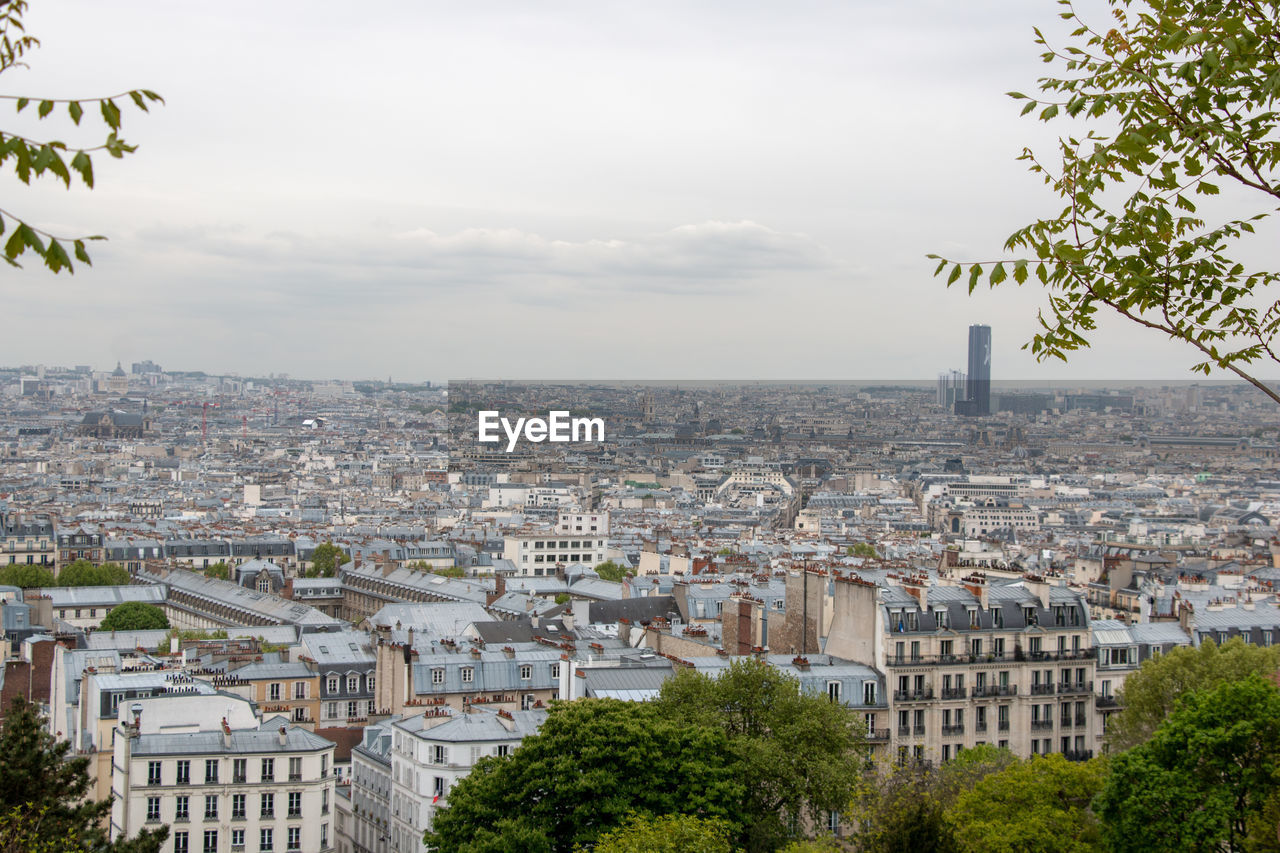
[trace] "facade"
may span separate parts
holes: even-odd
[[[19,564],[40,565],[53,570],[57,563],[57,544],[53,518],[46,515],[27,515],[4,513],[0,515],[0,564]]]
[[[592,568],[607,560],[608,536],[601,533],[592,534],[562,533],[550,529],[538,531],[523,531],[505,537],[504,542],[503,558],[509,560],[515,566],[517,576],[555,576],[557,566],[571,566],[584,565]]]
[[[431,711],[392,723],[393,740],[391,751],[391,830],[388,850],[392,853],[428,853],[422,841],[424,832],[431,827],[436,810],[447,806],[449,789],[460,779],[466,776],[481,757],[507,755],[526,737],[535,733],[546,717],[546,711],[492,711],[473,708],[466,712],[451,714],[447,710]]]
[[[161,710],[145,700],[121,708],[121,717],[115,733],[111,839],[133,837],[142,828],[164,824],[171,828],[163,853],[230,853],[249,850],[279,853],[294,851],[321,853],[335,849],[333,743],[274,717],[251,727],[234,728],[226,719],[213,719],[220,711],[216,705],[181,717],[187,724],[175,732],[149,720]]]
[[[349,829],[340,840],[357,853],[388,853],[391,834],[391,807],[392,767],[391,762],[392,720],[365,727],[361,743],[352,748],[352,760],[350,796],[352,817]]]

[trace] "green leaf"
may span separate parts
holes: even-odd
[[[1036,108],[1037,104],[1035,101],[1029,101],[1023,108],[1020,113],[1020,117],[1031,112]]]
[[[149,110],[140,92],[136,91],[130,91],[127,95],[132,99],[136,106],[145,112]]]
[[[975,289],[979,281],[982,274],[982,266],[979,264],[974,264],[971,268],[968,283],[968,289],[971,294]]]
[[[933,275],[936,276],[940,275],[947,265],[948,261],[944,259],[941,259]]]
[[[45,262],[49,269],[54,272],[59,272],[62,268],[66,268],[69,272],[74,273],[74,271],[70,260],[61,244],[56,239],[52,239],[45,253]]]
[[[38,107],[38,117],[43,118],[49,115],[54,110],[54,102],[51,100],[42,100]]]
[[[75,124],[79,125],[83,110],[80,104],[73,100],[68,107],[69,114]]]
[[[1015,261],[1013,273],[1013,278],[1017,284],[1022,284],[1027,280],[1028,276],[1027,267],[1028,263],[1026,259]]]
[[[87,265],[91,265],[91,260],[85,248],[84,241],[78,239],[74,241],[74,252],[76,259]]]
[[[1039,116],[1040,120],[1045,121],[1051,119],[1057,115],[1059,111],[1059,107],[1055,104],[1051,104],[1044,109]]]
[[[960,265],[956,264],[949,275],[947,282],[947,286],[949,287],[961,277],[962,269]]]
[[[100,107],[103,118],[107,125],[113,130],[118,130],[120,126],[120,111],[111,99],[105,99],[100,102]]]
[[[1007,275],[1003,263],[997,263],[990,275],[989,280],[989,284],[993,287],[998,285],[1007,279]]]
[[[20,225],[19,229],[15,229],[8,240],[5,245],[5,256],[10,259],[20,256],[25,250],[26,245],[20,229]]]
[[[83,181],[89,188],[93,188],[94,184],[94,178],[90,156],[83,151],[78,151],[71,161],[71,168],[79,173]]]
[[[17,106],[16,111],[21,112],[29,103],[31,99],[24,97],[20,97],[17,101]]]
[[[28,224],[22,223],[19,227],[16,233],[20,235],[25,243],[33,249],[39,254],[43,256],[45,252],[45,247],[36,232]]]

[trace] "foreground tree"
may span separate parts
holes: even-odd
[[[69,758],[70,742],[56,740],[45,729],[34,705],[17,696],[7,710],[0,736],[0,851],[23,850],[74,853],[108,851],[112,853],[156,853],[168,836],[168,829],[144,830],[138,837],[109,844],[101,822],[110,813],[110,800],[96,801],[86,799],[91,785],[87,770],[90,759],[82,757]]]
[[[1113,20],[1099,27],[1079,17],[1071,0],[1058,0],[1073,31],[1065,47],[1052,46],[1038,29],[1035,39],[1058,74],[1039,80],[1039,96],[1009,93],[1042,121],[1070,116],[1080,128],[1059,140],[1058,158],[1053,163],[1026,149],[1021,157],[1063,201],[1061,212],[1015,231],[1006,242],[1007,258],[978,263],[939,260],[935,276],[950,268],[947,285],[964,280],[971,291],[985,278],[992,288],[1011,279],[1020,285],[1033,276],[1048,292],[1047,310],[1040,313],[1041,330],[1028,345],[1037,357],[1066,359],[1068,353],[1088,345],[1100,311],[1108,311],[1191,346],[1203,360],[1193,369],[1206,374],[1218,367],[1249,381],[1280,404],[1280,394],[1258,378],[1259,370],[1280,365],[1273,341],[1280,328],[1280,304],[1271,288],[1280,276],[1275,270],[1251,269],[1242,258],[1243,245],[1280,204],[1280,144],[1275,103],[1280,62],[1280,0],[1108,0]],[[1217,196],[1224,181],[1233,191],[1231,199],[1197,211],[1203,197]]]
[[[134,601],[123,603],[114,607],[108,615],[100,622],[99,631],[120,631],[166,629],[170,627],[167,617],[161,607],[141,602]]]
[[[632,816],[620,827],[602,835],[592,850],[596,853],[731,853],[729,838],[730,828],[724,821],[677,814],[654,817]],[[585,853],[587,848],[578,848],[579,853]]]
[[[1090,804],[1103,785],[1106,773],[1101,761],[1069,762],[1061,754],[1014,762],[999,772],[988,775],[960,794],[947,812],[947,821],[953,829],[956,848],[963,853],[1087,853],[1101,849],[1100,824]]]
[[[595,567],[596,574],[603,580],[615,582],[620,582],[632,575],[632,572],[624,566],[613,561],[609,560],[601,563]]]
[[[103,586],[126,585],[132,581],[128,571],[118,564],[108,562],[99,566],[80,558],[66,566],[58,573],[56,583],[60,586]]]
[[[572,851],[576,845],[592,846],[601,835],[622,825],[629,815],[687,814],[725,820],[736,828],[743,788],[731,765],[724,734],[715,728],[684,725],[664,718],[652,704],[586,699],[554,705],[538,734],[529,737],[508,757],[482,759],[471,773],[450,790],[448,807],[438,813],[424,843],[441,851],[528,850]]]
[[[1160,726],[1150,740],[1112,758],[1111,771],[1095,805],[1104,821],[1107,841],[1116,853],[1151,850],[1242,851],[1247,837],[1280,788],[1280,693],[1274,683],[1254,673],[1245,679],[1186,694],[1172,715]]]
[[[86,145],[71,146],[57,139],[35,139],[21,134],[0,132],[0,165],[11,160],[15,176],[24,184],[30,184],[33,178],[51,175],[70,189],[74,172],[88,189],[94,186],[93,153],[104,152],[114,158],[121,158],[137,148],[120,140],[121,112],[119,104],[129,101],[145,112],[151,103],[163,100],[151,90],[132,90],[105,97],[69,99],[48,99],[29,94],[0,95],[0,99],[14,101],[18,114],[30,107],[39,121],[64,108],[71,122],[78,128],[87,109],[98,114],[108,130],[105,140]],[[106,239],[99,235],[80,237],[58,236],[33,226],[8,209],[0,209],[0,235],[8,228],[10,235],[4,243],[3,259],[13,266],[19,266],[16,259],[29,250],[41,258],[49,270],[74,272],[68,247],[79,262],[90,264],[85,241]],[[0,74],[25,65],[25,56],[39,45],[39,41],[26,33],[22,17],[28,6],[26,0],[6,0],[0,3]]]
[[[1112,751],[1125,750],[1148,740],[1174,709],[1179,699],[1191,691],[1215,688],[1224,683],[1242,680],[1253,674],[1272,676],[1280,665],[1280,647],[1255,646],[1236,636],[1220,646],[1207,638],[1199,647],[1177,647],[1168,653],[1144,662],[1139,670],[1128,677],[1119,696],[1125,709],[1113,717],[1108,727],[1107,738]]]
[[[734,661],[716,677],[683,668],[664,684],[655,703],[661,715],[682,725],[717,729],[725,734],[736,777],[746,786],[742,832],[734,841],[748,850],[774,850],[792,837],[791,822],[805,816],[815,826],[825,826],[827,813],[846,810],[867,758],[862,725],[852,710],[821,695],[803,694],[797,680],[760,660],[749,658]]]

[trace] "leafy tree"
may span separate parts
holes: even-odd
[[[554,600],[556,604],[560,605],[569,603],[571,600],[571,596],[565,592],[555,594]]]
[[[83,559],[79,559],[62,568],[57,576],[56,583],[60,586],[103,586],[128,585],[132,579],[128,571],[118,564],[109,562],[99,566]]]
[[[1112,758],[1109,777],[1094,806],[1104,820],[1106,838],[1115,853],[1156,849],[1198,851],[1241,850],[1251,828],[1280,788],[1280,689],[1260,675],[1252,674],[1244,679],[1185,694],[1171,716],[1158,728],[1150,740]]]
[[[72,123],[78,128],[87,110],[98,113],[108,132],[104,142],[72,147],[57,139],[39,140],[19,134],[0,132],[0,165],[11,159],[18,180],[29,185],[33,177],[52,176],[70,188],[74,172],[89,189],[94,186],[93,152],[102,152],[119,159],[137,148],[120,140],[121,112],[118,102],[129,100],[145,113],[150,103],[164,100],[151,90],[139,89],[99,98],[51,99],[30,95],[4,95],[0,97],[15,102],[18,114],[33,105],[36,117],[42,121],[64,106]],[[31,225],[9,210],[0,209],[0,234],[8,227],[13,230],[4,245],[3,257],[11,266],[20,266],[16,259],[30,248],[52,272],[74,271],[65,243],[69,244],[77,260],[88,265],[90,261],[85,245],[86,241],[106,239],[100,236],[59,237]],[[39,45],[39,41],[26,33],[22,18],[28,4],[25,0],[9,0],[0,4],[0,73],[25,65],[26,55]]]
[[[466,570],[462,567],[458,566],[442,567],[435,567],[426,561],[415,561],[408,564],[407,568],[418,571],[426,572],[449,578],[461,578],[466,576]]]
[[[350,556],[330,541],[316,546],[312,555],[312,567],[304,573],[306,577],[334,577],[339,567],[350,561]]]
[[[858,791],[851,804],[852,817],[858,828],[857,839],[859,848],[870,853],[951,853],[956,849],[951,827],[945,818],[946,801],[936,770],[922,762],[909,762],[881,774],[872,775],[868,786]]]
[[[167,617],[161,607],[137,601],[131,601],[115,606],[100,623],[99,630],[108,631],[122,631],[164,629],[170,628]]]
[[[608,700],[585,699],[553,705],[538,734],[528,737],[509,757],[486,757],[450,790],[449,805],[437,814],[424,842],[444,852],[513,849],[571,851],[577,845],[591,845],[604,833],[620,826],[629,814],[654,815],[681,813],[725,819],[734,824],[743,793],[741,780],[729,763],[724,733],[713,728],[683,724],[663,717],[655,705]]]
[[[672,814],[653,817],[631,816],[622,826],[602,835],[592,849],[597,853],[731,853],[729,841],[730,826],[722,820],[703,818],[680,814]],[[585,853],[587,848],[578,847],[579,853]]]
[[[47,567],[37,564],[10,564],[0,568],[0,585],[17,586],[24,589],[33,588],[51,587],[55,584],[54,575]]]
[[[230,580],[231,571],[229,565],[224,561],[219,561],[202,570],[205,577],[223,580]]]
[[[1004,244],[1009,256],[991,263],[957,263],[940,258],[935,276],[950,268],[948,286],[965,278],[971,292],[983,278],[993,287],[1011,279],[1020,285],[1033,276],[1048,292],[1048,308],[1039,315],[1041,330],[1028,345],[1038,359],[1058,358],[1087,345],[1100,311],[1111,312],[1191,346],[1204,359],[1193,369],[1208,374],[1214,366],[1237,374],[1280,403],[1280,395],[1258,379],[1254,362],[1280,363],[1272,343],[1280,326],[1280,305],[1268,291],[1280,272],[1251,268],[1236,258],[1258,224],[1275,213],[1280,196],[1280,143],[1275,112],[1279,0],[1110,0],[1112,25],[1097,27],[1080,17],[1070,0],[1058,0],[1073,31],[1062,47],[1052,45],[1038,29],[1035,37],[1056,74],[1039,80],[1039,96],[1009,93],[1042,121],[1069,115],[1082,130],[1060,139],[1055,163],[1025,149],[1020,158],[1064,201],[1061,212],[1015,231]],[[1202,197],[1217,196],[1224,181],[1234,192],[1230,200],[1198,210]]]
[[[1101,849],[1099,821],[1090,808],[1090,803],[1101,788],[1106,774],[1102,761],[1070,762],[1061,755],[1056,754],[1023,761],[1015,761],[1001,771],[988,775],[960,793],[945,815],[953,830],[957,849],[963,853],[1085,853]]]
[[[860,557],[870,559],[874,559],[880,556],[878,551],[873,544],[865,542],[860,542],[853,545],[848,549],[848,553],[852,556]]]
[[[168,836],[168,827],[142,831],[138,837],[109,844],[101,822],[110,812],[110,800],[96,801],[87,799],[91,786],[87,757],[70,757],[71,743],[54,739],[46,729],[33,704],[18,695],[8,707],[0,735],[0,853],[19,851],[39,853],[98,853],[105,850],[114,853],[156,853]]]
[[[864,729],[852,710],[821,695],[802,693],[797,679],[756,658],[736,659],[715,678],[684,668],[664,684],[655,705],[661,715],[682,725],[719,729],[726,737],[736,777],[745,785],[742,834],[735,841],[748,850],[774,850],[790,838],[790,820],[806,814],[814,825],[825,825],[826,813],[846,810],[866,759]]]
[[[633,574],[630,570],[624,566],[613,561],[609,560],[601,563],[595,567],[595,571],[600,578],[607,581],[620,582]]]
[[[1254,646],[1235,636],[1221,646],[1208,639],[1198,647],[1177,647],[1168,653],[1144,662],[1141,668],[1127,678],[1118,696],[1125,709],[1112,717],[1108,727],[1108,742],[1113,750],[1123,750],[1146,741],[1173,710],[1179,698],[1190,691],[1213,688],[1223,683],[1240,680],[1254,673],[1266,676],[1274,674],[1280,664],[1280,648]]]

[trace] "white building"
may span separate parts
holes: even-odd
[[[246,727],[233,727],[223,715],[227,705],[245,701],[235,696],[202,697],[180,716],[156,699],[144,699],[122,705],[114,745],[110,839],[132,837],[145,827],[169,825],[171,834],[162,849],[165,853],[288,853],[292,851],[324,853],[335,849],[333,743],[277,717]],[[242,714],[228,713],[239,721]]]
[[[538,710],[509,712],[481,710],[472,706],[467,712],[454,714],[442,709],[392,723],[393,742],[391,753],[391,829],[389,850],[393,853],[428,853],[422,841],[424,832],[429,829],[437,809],[447,806],[448,791],[458,780],[466,776],[482,757],[508,755],[527,736],[535,733],[546,717],[546,711]]]

